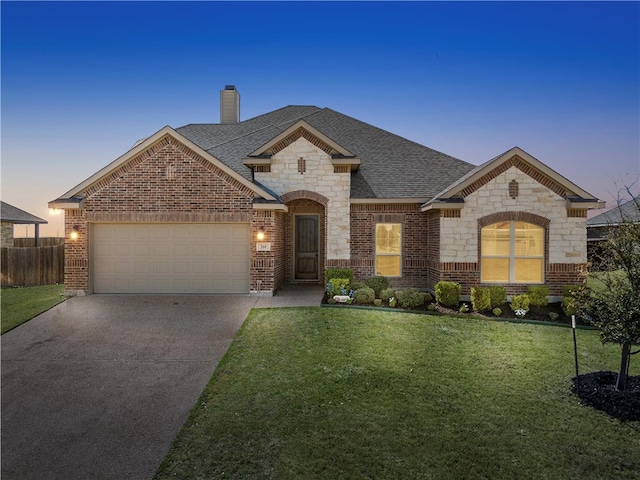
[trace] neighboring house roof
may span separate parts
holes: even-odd
[[[246,178],[251,180],[251,169],[243,164],[243,159],[298,122],[302,120],[360,159],[360,167],[352,174],[351,189],[351,198],[378,199],[418,198],[426,201],[461,176],[473,169],[473,165],[424,146],[330,109],[311,106],[290,106],[234,124],[190,124],[175,130]]]
[[[603,204],[593,196],[569,180],[530,155],[519,147],[514,147],[473,169],[440,192],[422,206],[423,211],[447,203],[462,206],[464,196],[493,178],[493,172],[501,168],[507,168],[514,165],[523,169],[527,165],[540,174],[539,181],[546,183],[548,187],[555,191],[567,200],[567,208],[598,208]]]
[[[636,223],[640,222],[640,196],[635,198],[608,211],[595,216],[587,221],[587,227],[598,227],[616,225],[625,222],[631,222]]]
[[[2,222],[6,222],[14,224],[47,224],[48,222],[25,211],[11,205],[5,202],[0,202],[0,219]]]

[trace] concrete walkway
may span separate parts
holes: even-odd
[[[323,291],[317,286],[298,290],[286,286],[273,297],[237,296],[148,296],[96,295],[72,298],[2,336],[1,408],[2,428],[1,475],[3,479],[148,479],[153,476],[173,440],[250,310],[255,307],[319,306]]]

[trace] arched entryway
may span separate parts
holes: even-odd
[[[326,251],[326,205],[329,199],[315,192],[303,191],[296,191],[281,196],[288,209],[286,225],[285,247],[286,251],[286,281],[296,283],[324,283],[324,278]]]

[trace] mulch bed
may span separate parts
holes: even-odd
[[[551,303],[544,307],[531,307],[529,311],[523,319],[525,321],[534,320],[567,325],[571,325],[571,318],[566,315],[562,309],[561,303]],[[426,304],[411,310],[428,313],[440,313],[450,315],[465,315],[474,316],[482,318],[509,319],[515,319],[515,314],[511,311],[509,303],[505,303],[500,307],[502,311],[501,316],[496,316],[490,311],[479,313],[471,311],[466,313],[462,313],[458,310],[444,307],[435,303],[427,304]],[[576,321],[577,325],[586,326],[591,325],[587,322],[583,322],[579,317]],[[328,300],[326,292],[321,304],[327,304]],[[374,308],[373,304],[365,305],[354,303],[355,306],[366,306]],[[471,302],[460,302],[460,305],[465,304],[471,309]],[[555,320],[548,315],[552,313],[558,314]],[[337,303],[334,305],[349,307],[350,305]],[[400,311],[404,310],[399,305],[394,308]],[[383,303],[382,307],[389,307],[387,303]]]
[[[580,399],[583,404],[602,411],[612,417],[622,421],[640,421],[640,376],[628,376],[625,390],[621,392],[615,389],[618,374],[610,371],[598,371],[574,377],[572,390]]]

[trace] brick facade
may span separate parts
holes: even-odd
[[[65,290],[70,294],[90,292],[89,252],[91,224],[97,222],[181,223],[250,223],[253,232],[264,222],[263,212],[253,211],[254,192],[236,179],[196,153],[190,150],[170,136],[166,136],[94,184],[87,188],[83,209],[66,209],[65,214],[65,237],[70,240],[65,243]],[[262,289],[272,290],[283,281],[274,272],[273,266],[276,262],[267,260],[257,255],[254,234],[251,243],[252,258],[250,271],[257,276],[251,282],[251,289],[256,288],[258,278],[263,281]],[[274,217],[269,217],[268,228],[277,231],[277,215],[267,212]],[[275,240],[273,255],[283,248]],[[71,233],[75,229],[78,235],[77,239],[71,241]],[[264,275],[263,264],[271,271]]]
[[[567,209],[563,186],[541,174],[516,157],[464,188],[464,208],[421,211],[418,203],[350,203],[350,168],[333,164],[329,146],[304,131],[296,132],[273,147],[270,165],[254,167],[255,180],[278,194],[287,211],[254,208],[255,191],[219,166],[190,149],[171,135],[166,135],[86,188],[83,209],[66,209],[65,217],[65,287],[68,293],[92,292],[89,260],[92,224],[102,222],[171,223],[241,223],[249,225],[251,233],[250,292],[272,294],[286,282],[295,282],[295,219],[297,215],[318,215],[318,283],[324,284],[326,268],[350,267],[359,281],[376,274],[375,224],[380,223],[399,223],[402,227],[401,277],[388,279],[394,288],[411,287],[433,291],[438,280],[449,280],[462,283],[464,296],[472,286],[480,284],[480,228],[497,222],[519,220],[542,226],[545,230],[545,281],[554,296],[561,295],[562,285],[579,282],[579,274],[586,261],[586,209]],[[257,235],[261,229],[270,248],[258,252]],[[506,285],[508,294],[521,293],[528,285]],[[79,238],[71,240],[73,230]]]

